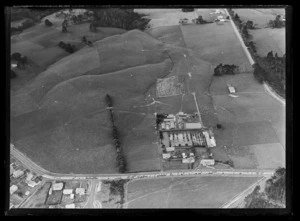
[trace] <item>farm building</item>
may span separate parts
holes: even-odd
[[[231,86],[228,86],[229,92],[232,93],[236,93],[235,88]]]
[[[203,134],[205,136],[206,142],[208,147],[215,147],[216,146],[216,142],[214,137],[210,135],[209,134],[207,131],[204,131]]]
[[[198,129],[202,128],[201,124],[199,123],[185,123],[185,129]]]
[[[16,185],[12,185],[10,188],[10,194],[12,194],[18,190],[18,187]]]
[[[63,192],[64,195],[72,194],[73,193],[73,189],[64,189]]]
[[[169,152],[176,150],[175,149],[175,147],[166,147],[166,151]]]
[[[57,183],[53,184],[53,185],[52,189],[55,190],[62,190],[63,188],[63,183]]]
[[[16,178],[17,178],[23,175],[24,173],[24,172],[20,170],[17,170],[13,172],[13,177]]]
[[[206,166],[214,165],[215,164],[215,160],[213,159],[202,159],[200,162],[201,165]]]
[[[65,208],[75,208],[75,204],[74,203],[72,204],[67,204],[66,203]]]

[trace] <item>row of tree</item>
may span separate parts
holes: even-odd
[[[117,167],[119,172],[121,173],[125,173],[126,171],[126,162],[124,157],[122,151],[119,139],[119,135],[117,127],[115,125],[114,120],[113,107],[112,98],[107,94],[105,98],[106,103],[108,108],[110,112],[110,118],[113,126],[112,127],[112,135],[116,149],[117,153]]]
[[[74,53],[76,49],[74,45],[72,45],[69,43],[65,43],[62,41],[60,41],[58,45],[59,47],[63,49],[69,53]]]
[[[238,73],[239,73],[239,67],[235,65],[231,65],[225,64],[223,66],[222,62],[221,64],[217,65],[214,70],[214,76],[232,75],[234,75]]]

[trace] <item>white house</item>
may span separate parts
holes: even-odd
[[[174,151],[176,149],[173,147],[166,147],[166,151],[169,152]]]
[[[75,192],[77,193],[75,194],[84,195],[85,193],[85,189],[83,188],[76,188]]]
[[[73,193],[73,189],[64,189],[63,192],[64,195],[72,194]]]
[[[10,188],[10,194],[12,194],[18,190],[18,187],[16,185],[12,185]]]
[[[163,158],[164,159],[169,159],[171,157],[170,153],[164,153],[162,154]]]
[[[63,188],[63,183],[55,183],[54,185],[53,183],[52,189],[55,190],[62,190]]]

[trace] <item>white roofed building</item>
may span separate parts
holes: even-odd
[[[198,129],[202,128],[201,124],[199,123],[185,123],[185,129]]]
[[[13,177],[16,178],[17,178],[23,175],[24,173],[24,172],[20,170],[17,170],[13,172]]]
[[[68,209],[72,208],[75,208],[75,204],[74,203],[72,204],[67,204],[66,203],[65,208],[70,208]]]
[[[80,195],[84,195],[85,193],[85,188],[76,188],[76,189],[75,193]]]
[[[63,188],[63,183],[55,183],[54,185],[53,183],[52,189],[56,191],[57,190],[62,190]]]
[[[13,184],[10,188],[10,194],[12,194],[18,190],[18,186],[14,185]]]
[[[73,189],[64,189],[63,192],[64,195],[72,194],[73,193]]]
[[[229,92],[232,93],[236,93],[235,88],[231,86],[228,86]]]

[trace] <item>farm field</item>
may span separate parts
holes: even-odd
[[[153,27],[144,32],[136,30],[125,32],[109,29],[111,36],[103,38],[94,36],[93,47],[86,47],[53,63],[46,61],[40,61],[35,63],[49,65],[46,69],[11,95],[11,140],[17,148],[35,162],[51,172],[72,173],[116,173],[116,155],[111,134],[111,125],[104,98],[108,93],[113,99],[115,122],[120,134],[120,139],[129,172],[161,170],[160,157],[158,153],[157,136],[155,129],[155,113],[176,113],[180,111],[191,113],[198,112],[194,100],[197,100],[203,123],[208,127],[213,127],[220,122],[226,129],[215,132],[217,147],[213,149],[218,157],[232,159],[238,168],[268,168],[277,165],[281,158],[282,154],[275,155],[274,162],[264,165],[265,149],[278,152],[279,146],[283,151],[285,146],[284,107],[264,91],[263,87],[254,81],[250,64],[229,22],[219,26],[215,24],[177,26],[181,12],[171,9],[170,21],[161,27],[162,21],[166,22],[169,14],[164,10],[157,10],[149,14]],[[157,79],[175,78],[180,76],[185,76],[184,94],[175,93],[168,97],[157,97]],[[246,73],[218,78],[213,76],[213,67],[219,63],[241,65]],[[66,35],[70,41],[77,42],[87,26],[79,25],[70,27],[72,35]],[[43,42],[43,37],[34,40],[38,50],[54,50],[53,42]],[[36,33],[28,33],[25,37],[24,50],[30,50],[33,43],[28,40],[30,35],[33,40]],[[236,88],[238,98],[228,97],[227,83]],[[208,16],[212,9],[203,9],[194,12],[193,19],[198,15]],[[224,144],[228,146],[227,151],[222,149]],[[268,144],[275,144],[276,148],[271,148]],[[54,35],[55,29],[48,32]],[[190,13],[184,13],[185,17]]]
[[[85,48],[67,57],[52,65],[23,88],[18,91],[11,97],[12,103],[11,134],[11,141],[31,159],[43,167],[53,172],[72,173],[115,173],[116,157],[111,137],[111,126],[104,98],[105,94],[110,94],[114,102],[116,121],[124,146],[130,170],[155,170],[159,169],[156,140],[157,141],[154,125],[154,113],[144,100],[146,91],[155,84],[157,78],[163,78],[171,68],[171,61],[164,51],[155,49],[161,46],[160,42],[139,31],[134,30],[123,35],[111,37],[97,42],[94,47]],[[141,125],[140,129],[133,131],[134,138],[126,140],[127,133]],[[115,55],[115,60],[105,60],[105,54]],[[136,48],[134,38],[139,39],[141,44]],[[144,46],[145,52],[135,53]],[[141,149],[141,140],[144,144]],[[151,47],[154,51],[149,51]],[[22,102],[18,103],[21,98]]]
[[[258,29],[250,30],[249,33],[254,37],[252,39],[256,46],[257,50],[257,54],[260,56],[266,56],[268,52],[272,51],[278,54],[278,56],[282,56],[286,53],[285,40],[285,28],[274,29],[270,28],[265,28],[270,20],[274,20],[277,14],[284,15],[285,13],[285,9],[275,8],[273,9],[233,9],[240,17],[243,22],[246,22],[247,20],[251,20],[257,25]]]
[[[143,180],[132,181],[128,183],[127,192],[127,198],[125,203],[125,207],[130,208],[218,208],[225,203],[260,179],[260,177],[216,177],[205,176],[201,177],[177,178],[163,178]]]

